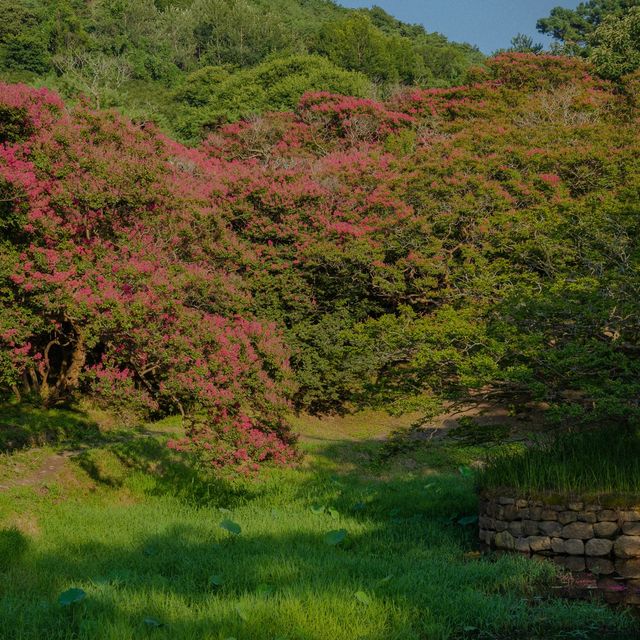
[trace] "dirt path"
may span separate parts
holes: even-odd
[[[39,486],[46,482],[55,480],[59,476],[66,464],[68,459],[76,455],[76,452],[70,451],[50,455],[43,460],[38,468],[21,477],[13,479],[7,479],[0,481],[0,492],[6,491],[12,488],[19,487]]]

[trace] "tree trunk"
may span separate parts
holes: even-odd
[[[60,402],[68,399],[78,388],[81,374],[86,361],[87,351],[85,334],[83,330],[76,329],[76,340],[71,353],[70,363],[65,359],[62,364],[59,377],[53,387],[43,385],[41,389],[41,396],[45,407],[51,407]]]

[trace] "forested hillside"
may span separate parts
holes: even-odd
[[[546,55],[505,54],[491,59],[461,88],[407,89],[385,102],[324,92],[307,93],[293,110],[223,126],[194,150],[171,141],[150,124],[137,125],[88,105],[66,105],[50,91],[4,85],[0,94],[0,206],[3,234],[0,273],[1,387],[8,397],[34,394],[51,407],[83,391],[115,409],[149,415],[183,413],[188,419],[188,439],[175,446],[199,449],[218,465],[289,459],[291,439],[285,419],[289,404],[311,412],[336,412],[369,405],[435,414],[443,401],[478,396],[496,398],[518,410],[533,401],[544,404],[549,418],[576,424],[635,419],[640,369],[640,246],[640,152],[637,73],[614,85],[595,76],[587,61]]]
[[[404,24],[379,9],[350,11],[329,0],[116,0],[28,0],[20,2],[0,1],[0,71],[5,79],[26,81],[56,89],[69,99],[84,94],[96,108],[115,106],[139,120],[156,120],[166,129],[190,140],[201,136],[202,129],[267,110],[291,109],[306,91],[328,90],[357,96],[384,95],[398,85],[449,86],[461,82],[468,67],[484,57],[472,46],[450,43],[443,35],[427,33],[423,27]]]

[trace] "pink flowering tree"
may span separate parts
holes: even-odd
[[[47,407],[70,401],[80,390],[92,393],[102,404],[148,416],[181,412],[187,425],[186,438],[175,446],[203,453],[210,464],[249,468],[268,459],[283,463],[293,457],[293,439],[284,420],[289,390],[287,353],[273,324],[257,322],[249,312],[249,300],[240,273],[247,254],[213,203],[221,187],[213,162],[166,139],[151,128],[134,127],[113,113],[101,113],[82,107],[69,110],[50,92],[6,85],[0,89],[0,220],[3,233],[0,255],[0,387],[7,393],[36,395]]]

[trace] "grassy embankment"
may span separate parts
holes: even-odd
[[[299,468],[269,470],[256,479],[208,483],[163,444],[178,427],[173,420],[156,424],[135,435],[91,426],[85,417],[63,412],[46,416],[33,412],[26,418],[13,410],[2,415],[3,433],[11,423],[15,435],[49,421],[60,427],[50,448],[4,454],[0,474],[10,488],[0,491],[0,638],[8,640],[127,640],[137,638],[212,640],[435,640],[449,638],[517,639],[550,638],[632,638],[636,628],[632,618],[594,603],[570,603],[547,597],[556,574],[550,565],[518,557],[480,558],[476,551],[475,527],[464,522],[477,509],[472,479],[466,466],[481,453],[477,447],[428,446],[418,443],[381,464],[385,445],[381,438],[402,423],[372,414],[340,420],[298,420],[306,458]],[[58,446],[84,449],[53,478],[15,486],[12,476],[27,478]],[[57,600],[60,593],[75,586],[87,593],[83,602],[64,609]],[[241,525],[239,536],[219,526],[225,519]],[[83,424],[91,435],[87,442],[79,438]]]
[[[562,432],[558,434],[539,438],[532,446],[517,445],[504,447],[488,459],[488,464],[478,478],[481,489],[491,492],[505,492],[551,500],[557,497],[574,497],[613,506],[637,506],[640,493],[640,434],[637,429],[629,427],[609,427],[575,432]]]

